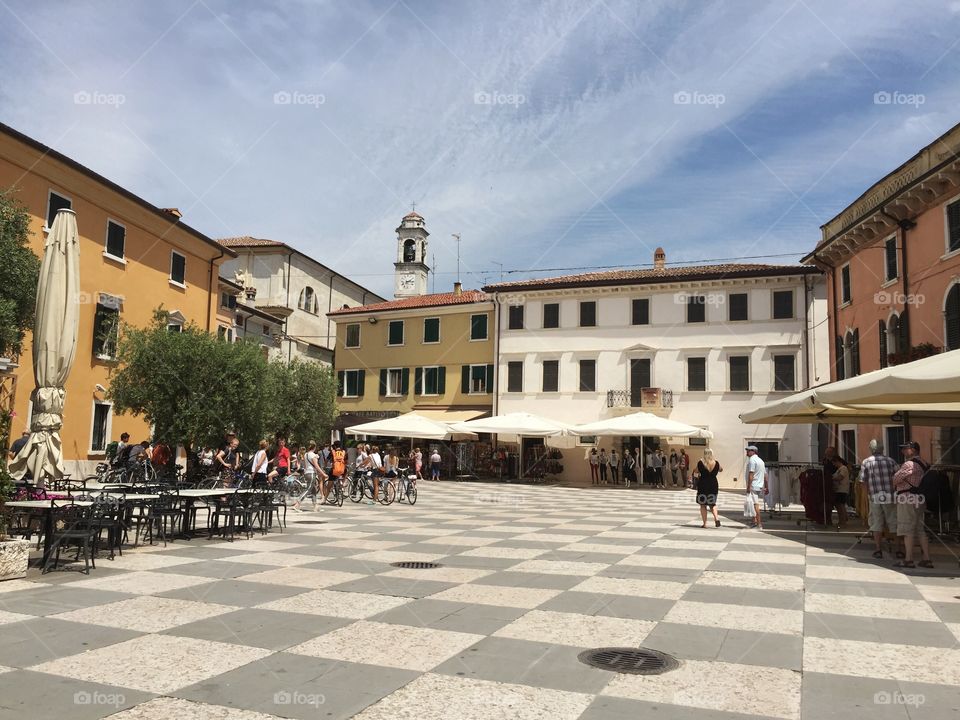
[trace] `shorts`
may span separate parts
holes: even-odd
[[[897,536],[919,536],[924,530],[925,501],[921,500],[919,496],[912,493],[899,493],[897,497],[896,509],[897,519]]]
[[[881,532],[886,528],[887,530],[895,533],[898,527],[897,516],[897,505],[894,503],[877,503],[871,502],[869,508],[868,524],[870,532]]]
[[[764,495],[762,488],[758,490],[750,489],[749,496],[754,506],[763,506],[765,501],[764,500]]]
[[[848,493],[842,492],[834,492],[834,505],[847,505]]]
[[[289,467],[277,467],[275,470],[279,478],[285,478],[289,472]]]

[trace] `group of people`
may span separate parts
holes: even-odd
[[[622,455],[613,447],[608,455],[605,448],[590,447],[585,458],[590,469],[591,481],[593,485],[619,484],[622,478],[624,485],[629,487],[633,483],[647,482],[655,487],[666,488],[668,479],[673,487],[690,487],[689,473],[690,461],[685,449],[670,451],[669,459],[659,447],[652,449],[644,456],[640,447],[624,449]]]
[[[171,466],[175,459],[174,454],[168,443],[156,439],[152,444],[148,439],[138,443],[130,443],[130,434],[125,432],[120,435],[120,441],[107,447],[107,453],[112,468],[131,470],[143,463],[149,462],[157,474],[163,474],[169,471]]]

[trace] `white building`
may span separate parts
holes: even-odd
[[[642,410],[711,430],[716,435],[710,444],[725,469],[720,482],[731,487],[734,476],[741,479],[745,444],[756,443],[767,460],[803,462],[819,458],[816,428],[806,425],[756,427],[741,423],[740,413],[829,379],[825,286],[822,274],[808,267],[741,264],[666,267],[664,250],[658,248],[651,269],[611,271],[497,284],[485,287],[497,303],[497,414],[524,410],[565,422],[584,423]],[[564,480],[587,475],[583,446],[563,452]],[[664,439],[659,443],[669,455],[669,448],[684,445],[695,462],[705,441]],[[656,444],[658,439],[624,439],[623,445]],[[598,443],[608,449],[621,442],[607,437]]]
[[[239,256],[223,263],[220,270],[223,274],[236,280],[245,290],[246,304],[269,315],[285,320],[285,326],[271,357],[275,354],[288,360],[295,358],[309,359],[332,365],[336,334],[335,324],[326,316],[328,312],[346,305],[355,306],[385,301],[382,297],[282,242],[245,236],[218,240],[221,244],[234,250]]]

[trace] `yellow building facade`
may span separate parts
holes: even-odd
[[[122,432],[129,432],[133,441],[150,438],[150,428],[142,418],[115,415],[101,388],[107,388],[116,350],[114,329],[118,322],[143,327],[152,321],[154,308],[161,306],[171,313],[169,324],[193,323],[215,333],[220,302],[219,265],[236,254],[181,222],[179,211],[161,209],[50,148],[6,126],[0,124],[0,191],[7,191],[26,208],[30,216],[31,249],[41,258],[48,227],[60,206],[76,211],[80,250],[80,293],[76,300],[81,306],[76,360],[66,385],[64,424],[61,434],[68,472],[83,472],[105,457],[104,448]],[[30,395],[35,385],[32,369],[29,331],[15,372],[16,384],[12,440],[30,425]]]
[[[335,368],[338,379],[338,408],[342,416],[378,418],[414,411],[432,418],[454,421],[483,416],[492,412],[495,395],[495,331],[492,302],[482,291],[457,291],[450,293],[425,295],[357,307],[346,307],[328,314],[336,324]]]

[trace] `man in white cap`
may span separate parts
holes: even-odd
[[[758,454],[758,448],[753,444],[746,447],[747,460],[745,473],[746,477],[746,488],[751,501],[754,507],[755,515],[753,526],[762,530],[761,508],[764,501],[764,496],[769,492],[766,479],[765,464]]]
[[[883,555],[881,545],[884,529],[892,535],[897,535],[897,508],[893,485],[893,477],[899,468],[894,460],[882,452],[878,440],[872,438],[868,446],[872,454],[861,463],[860,480],[865,483],[869,501],[869,529],[873,536],[875,544],[874,558],[881,559]],[[903,553],[898,553],[898,557],[904,557]]]
[[[896,494],[897,514],[897,534],[904,540],[905,558],[893,565],[899,568],[914,568],[913,555],[914,539],[919,540],[922,557],[918,567],[933,568],[929,553],[929,543],[926,532],[925,521],[926,502],[924,496],[915,492],[919,487],[923,476],[929,467],[920,457],[920,445],[915,441],[909,441],[901,446],[905,461],[893,477],[894,490]]]

